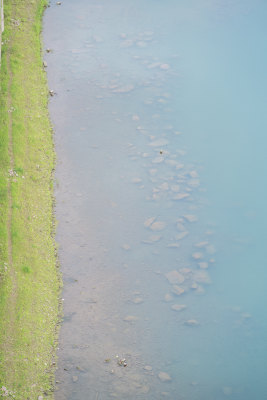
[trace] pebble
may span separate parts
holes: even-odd
[[[43,396],[38,396],[38,400],[43,400]]]
[[[135,304],[139,304],[143,302],[143,298],[139,297],[138,297],[134,299],[133,300],[134,305]]]
[[[167,70],[171,67],[169,65],[165,63],[166,64],[161,64],[160,67],[160,69],[165,70]]]
[[[174,285],[173,288],[173,293],[179,296],[183,294],[185,291],[184,289],[176,285]]]
[[[171,378],[169,374],[165,372],[161,371],[158,375],[158,378],[163,382],[170,382],[171,380]]]
[[[138,184],[136,183],[141,183],[142,181],[142,179],[140,178],[136,178],[138,177],[134,178],[133,177],[132,182]]]
[[[138,317],[130,315],[129,315],[125,317],[124,320],[126,322],[133,322],[138,320]]]
[[[166,146],[169,142],[168,140],[164,139],[159,139],[155,141],[152,141],[149,145],[153,147],[157,147]]]
[[[188,236],[189,232],[188,231],[184,231],[182,232],[177,235],[175,235],[175,239],[177,240],[181,240],[187,236]]]
[[[142,243],[147,244],[152,244],[157,242],[163,237],[159,235],[151,235],[147,240],[143,240]]]
[[[178,222],[176,226],[179,231],[185,231],[185,229],[184,225],[180,222]]]
[[[78,381],[78,376],[72,376],[72,380],[74,383]]]
[[[174,270],[165,274],[166,277],[170,284],[179,284],[183,283],[185,279],[183,275],[179,272],[175,270]]]
[[[46,61],[43,61],[43,66],[46,68],[48,65]]]
[[[193,273],[193,279],[194,281],[199,283],[210,284],[211,282],[210,276],[206,270],[198,270]]]
[[[166,302],[170,302],[172,300],[172,296],[168,293],[166,295],[165,293],[164,300]]]
[[[175,195],[171,198],[174,200],[182,200],[189,197],[190,195],[187,193],[182,193]]]
[[[153,370],[152,366],[147,365],[147,366],[144,367],[144,370],[148,371],[152,371]]]
[[[193,253],[192,256],[195,260],[198,260],[203,258],[204,257],[203,253],[199,252],[195,252],[197,253]]]
[[[198,264],[201,269],[208,269],[209,266],[207,262],[201,262],[199,263]]]
[[[189,319],[191,320],[187,320],[185,323],[186,325],[191,326],[195,326],[199,325],[199,322],[198,321],[194,319]]]
[[[187,306],[183,304],[175,304],[171,306],[171,309],[175,311],[182,311],[182,310],[186,309]]]
[[[147,219],[146,219],[144,223],[144,226],[147,227],[148,227],[155,221],[156,217],[151,217]]]
[[[197,222],[198,220],[197,216],[191,214],[187,214],[183,216],[187,221],[192,223],[193,222]]]
[[[204,242],[200,242],[193,245],[198,248],[202,248],[208,245],[210,243],[206,241],[202,241]]]
[[[167,248],[179,248],[180,247],[180,243],[171,243],[167,245]]]
[[[122,249],[127,250],[125,251],[129,251],[131,249],[130,245],[126,244],[124,244],[123,246],[122,244]]]
[[[165,229],[166,225],[166,223],[161,221],[157,221],[159,222],[155,222],[150,225],[150,229],[153,231],[160,231],[164,229]]]
[[[180,186],[178,185],[172,185],[171,188],[172,191],[176,193],[179,192],[180,188]]]

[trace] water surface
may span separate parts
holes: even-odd
[[[58,222],[57,238],[64,283],[63,295],[65,316],[60,336],[56,399],[158,399],[219,400],[227,398],[238,400],[264,399],[267,395],[266,370],[267,343],[266,338],[266,211],[266,85],[265,72],[267,68],[266,35],[267,4],[263,1],[198,1],[82,0],[64,0],[59,7],[54,0],[46,12],[44,22],[44,46],[52,50],[45,54],[50,89],[57,93],[51,98],[50,111],[54,127],[57,156],[56,183],[56,215]]]

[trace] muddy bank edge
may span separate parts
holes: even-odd
[[[54,235],[55,227],[53,212],[53,172],[55,160],[52,131],[48,113],[48,89],[42,60],[40,35],[43,12],[48,3],[44,0],[6,0],[4,5],[5,23],[5,30],[2,37],[2,57],[0,73],[0,251],[0,397],[23,399],[53,398],[54,384],[55,352],[61,307],[59,300],[61,282],[58,270]]]

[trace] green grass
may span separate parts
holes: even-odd
[[[21,0],[17,2],[5,0],[5,30],[2,40],[4,44],[2,48],[2,63],[0,73],[0,205],[1,209],[0,222],[0,385],[15,393],[16,399],[26,400],[36,399],[45,393],[46,398],[53,398],[54,379],[53,374],[59,310],[59,302],[60,280],[56,264],[57,263],[54,236],[53,203],[53,183],[54,153],[52,133],[47,107],[48,92],[45,74],[42,67],[40,37],[42,14],[47,1],[42,0]],[[16,173],[9,177],[10,168]],[[14,20],[19,21],[19,26],[14,24]]]

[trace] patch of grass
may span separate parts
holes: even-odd
[[[0,206],[1,210],[0,221],[0,385],[15,393],[17,400],[32,400],[45,393],[46,398],[53,399],[55,351],[59,311],[59,294],[61,282],[58,271],[54,237],[52,174],[54,166],[54,153],[52,132],[47,107],[47,88],[46,77],[42,67],[40,36],[42,15],[46,4],[46,0],[21,0],[17,2],[5,0],[5,31],[3,36],[2,59],[0,74]],[[18,26],[14,21],[19,21]]]

